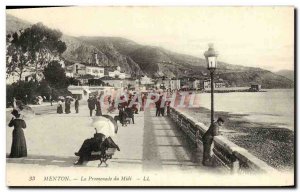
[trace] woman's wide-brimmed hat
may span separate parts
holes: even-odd
[[[11,113],[13,116],[18,117],[21,115],[19,113],[18,110],[14,109]]]

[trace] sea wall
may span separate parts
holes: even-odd
[[[243,148],[238,146],[224,137],[220,135],[214,137],[214,146],[213,151],[214,159],[224,166],[231,170],[232,173],[242,173],[240,172],[249,173],[254,172],[269,173],[278,173],[278,171],[270,166],[266,163],[253,155]],[[202,148],[202,137],[208,128],[203,123],[199,122],[192,117],[185,113],[175,108],[171,107],[169,116],[177,125],[179,129],[181,129],[189,140],[194,144],[196,148]]]

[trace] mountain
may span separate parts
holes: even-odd
[[[6,14],[6,31],[7,35],[9,33],[16,32],[16,31],[30,27],[32,25],[28,22],[23,20],[8,14]]]
[[[293,81],[294,81],[294,71],[292,70],[281,70],[275,73],[278,75],[280,75],[289,79]]]
[[[138,75],[147,75],[153,77],[159,77],[163,76],[174,77],[194,77],[204,79],[209,77],[209,73],[206,67],[205,59],[195,57],[188,55],[176,53],[159,47],[142,45],[127,39],[119,37],[89,37],[85,36],[75,37],[63,35],[62,40],[67,44],[67,49],[62,55],[68,62],[76,62],[87,63],[89,59],[93,59],[93,54],[96,53],[101,65],[110,66],[119,66],[125,71],[133,76]],[[228,64],[220,61],[218,64],[218,68],[215,73],[217,79],[219,78],[227,81],[230,86],[250,86],[251,83],[256,83],[261,84],[263,88],[292,88],[294,85],[293,81],[283,76],[258,68]],[[7,15],[7,33],[18,30],[31,24],[21,20],[13,16]]]

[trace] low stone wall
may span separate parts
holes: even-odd
[[[219,162],[232,171],[232,173],[245,172],[249,173],[250,172],[274,173],[278,173],[278,171],[268,165],[263,161],[254,156],[245,149],[238,146],[226,138],[222,136],[214,136],[214,147],[213,149],[214,155]],[[207,131],[208,127],[194,119],[194,118],[183,112],[171,107],[169,116],[186,135],[196,147],[201,147],[202,143],[202,137],[206,131]]]

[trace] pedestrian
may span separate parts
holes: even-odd
[[[10,127],[14,127],[14,129],[12,133],[12,139],[11,152],[9,156],[10,158],[14,158],[27,157],[27,149],[26,142],[23,130],[21,130],[26,128],[26,124],[24,120],[22,119],[20,119],[20,115],[18,111],[14,109],[11,113],[14,117],[11,120],[8,125]]]
[[[202,164],[205,166],[211,166],[213,165],[212,158],[212,151],[213,147],[212,147],[214,136],[220,135],[219,134],[219,128],[224,124],[224,120],[220,117],[221,118],[218,118],[216,122],[213,123],[205,133],[202,138],[203,144],[203,159]]]
[[[140,111],[144,111],[144,109],[147,97],[146,94],[143,94],[142,98],[142,102]]]
[[[28,95],[26,93],[25,97],[25,101],[24,104],[27,105],[28,103]]]
[[[65,103],[65,113],[67,114],[71,113],[70,108],[71,102],[71,98],[66,98]]]
[[[119,146],[115,143],[111,137],[113,134],[114,136],[116,132],[115,128],[116,124],[113,123],[110,118],[101,117],[101,121],[98,116],[97,118],[93,119],[93,125],[96,131],[96,132],[92,138],[84,140],[84,141],[78,152],[75,152],[75,156],[79,156],[78,162],[74,163],[76,165],[81,165],[85,162],[83,161],[88,161],[90,158],[92,150],[93,151],[101,151],[102,154],[105,154],[105,150],[108,148],[116,148],[119,152],[120,150]]]
[[[125,112],[127,116],[127,118],[131,118],[132,120],[133,125],[134,123],[134,113],[135,115],[134,110],[133,108],[125,107],[124,113]]]
[[[90,111],[90,117],[92,117],[93,111],[95,108],[95,103],[96,105],[95,100],[92,96],[93,95],[90,95],[88,101],[87,99],[88,105],[88,107]]]
[[[165,97],[164,99],[162,95],[161,98],[162,98],[159,111],[159,115],[160,113],[163,117],[165,113],[166,102]]]
[[[63,113],[63,109],[62,104],[63,104],[61,98],[58,102],[57,111],[58,114],[62,114]]]
[[[107,112],[108,113],[113,113],[111,112],[115,111],[116,107],[115,109],[115,102],[116,101],[112,100],[111,104],[108,109]]]
[[[101,105],[100,97],[101,96],[97,97],[96,104],[96,116],[102,116]]]
[[[155,104],[156,104],[156,116],[160,116],[161,112],[161,110],[159,109],[161,109],[160,105],[161,107],[162,97],[161,95],[159,99]]]
[[[124,110],[124,108],[120,108],[119,111],[118,119],[122,125],[123,126],[127,125],[127,122],[126,122],[128,115]]]
[[[167,115],[170,115],[170,109],[171,101],[167,101],[166,104],[167,111]]]
[[[75,109],[76,113],[79,113],[79,98],[77,97],[75,101]]]
[[[51,106],[53,106],[52,100],[52,96],[50,94],[49,98]]]
[[[110,107],[111,101],[111,95],[108,96],[108,102]]]

